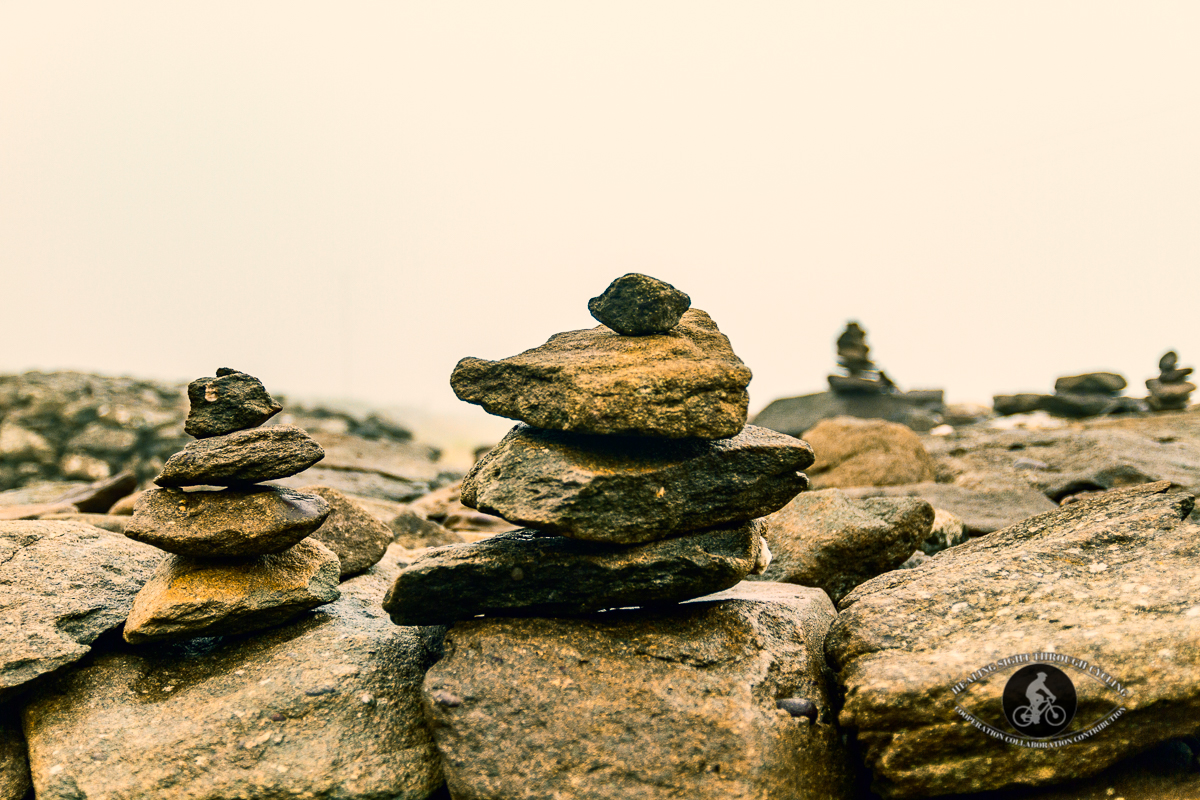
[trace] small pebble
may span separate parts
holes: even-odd
[[[812,722],[816,722],[818,715],[818,710],[816,706],[810,699],[804,698],[788,698],[777,701],[776,707],[785,710],[794,718],[798,718],[803,717],[808,719]]]

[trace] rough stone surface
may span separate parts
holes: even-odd
[[[1055,392],[1061,394],[1105,394],[1114,395],[1126,388],[1127,383],[1124,377],[1116,373],[1104,372],[1097,372],[1058,378],[1055,383]]]
[[[800,471],[813,462],[813,450],[802,440],[749,425],[735,437],[717,441],[585,436],[518,425],[472,469],[462,484],[462,503],[526,526],[588,540],[633,543],[663,538],[677,533],[746,521],[775,511],[808,485]]]
[[[415,549],[427,547],[439,547],[444,545],[462,543],[466,541],[461,534],[434,521],[425,519],[412,510],[408,510],[399,514],[389,522],[389,527],[393,534],[393,542],[409,549]]]
[[[1029,486],[983,490],[975,490],[955,485],[927,482],[903,486],[845,489],[847,495],[858,498],[877,497],[920,497],[936,508],[945,509],[961,519],[968,535],[980,535],[996,531],[1038,514],[1053,510],[1058,507],[1041,492]]]
[[[282,553],[225,563],[169,555],[135,599],[124,629],[124,639],[131,643],[244,633],[278,625],[306,611],[338,599],[339,565],[335,553],[309,538]]]
[[[439,451],[427,445],[407,440],[399,441],[385,439],[369,440],[343,433],[318,431],[311,435],[326,453],[319,464],[300,475],[278,480],[278,484],[294,488],[317,484],[338,490],[346,494],[394,502],[407,502],[423,496],[432,490],[461,477],[461,472],[449,471],[437,461]]]
[[[130,518],[126,516],[103,514],[67,513],[56,513],[42,514],[36,518],[51,521],[67,521],[84,523],[110,532],[123,534]]]
[[[369,513],[338,490],[319,486],[304,487],[302,491],[320,496],[333,511],[312,537],[333,551],[340,561],[342,578],[361,573],[379,561],[393,540],[393,534],[390,528],[377,520]]]
[[[589,301],[588,308],[594,318],[619,334],[630,336],[639,336],[665,333],[676,326],[691,304],[690,297],[669,284],[657,279],[638,273],[629,273],[613,281],[603,293]]]
[[[934,480],[934,463],[918,436],[906,426],[881,420],[862,420],[847,416],[821,421],[804,435],[816,454],[816,461],[807,471],[814,488],[869,486],[888,486]]]
[[[827,643],[827,654],[847,697],[839,718],[844,729],[854,730],[877,791],[891,797],[917,797],[1018,786],[1026,787],[1084,778],[1155,743],[1194,732],[1200,708],[1200,604],[1200,529],[1182,521],[1193,507],[1193,497],[1160,483],[1108,493],[1029,520],[938,554],[921,568],[882,574],[845,597]],[[956,696],[951,687],[1000,658],[1049,651],[1080,659],[1103,670],[1127,688],[1125,699],[1103,683],[1074,673],[1080,707],[1066,733],[1097,723],[1116,706],[1126,707],[1126,714],[1095,736],[1060,748],[1044,750],[1004,745],[957,716],[955,702],[977,717],[1007,730],[1000,701],[1003,686],[1015,667],[1003,668]]]
[[[935,397],[925,392],[877,394],[839,395],[833,392],[822,392],[814,394],[774,400],[754,417],[753,424],[794,436],[799,437],[824,419],[847,416],[868,419],[882,419],[904,425],[916,431],[928,431],[943,423],[943,406],[940,392]]]
[[[124,621],[136,595],[164,555],[160,551],[85,524],[74,522],[29,521],[0,523],[0,702],[5,701],[18,687],[83,658],[100,635],[119,626]]]
[[[630,800],[685,797],[692,800],[782,797],[845,798],[845,762],[837,729],[829,724],[831,704],[820,646],[834,611],[822,592],[801,587],[744,583],[727,592],[663,610],[620,610],[577,619],[486,619],[457,623],[446,635],[446,656],[431,669],[425,679],[425,710],[441,752],[451,795],[458,799],[579,797]],[[794,697],[812,698],[821,713],[816,725],[776,708],[777,700]]]
[[[342,598],[289,625],[247,637],[223,637],[176,644],[120,645],[45,688],[25,709],[38,800],[127,800],[131,798],[169,798],[173,800],[274,800],[281,798],[425,800],[442,782],[439,760],[420,708],[421,680],[438,647],[441,630],[396,627],[378,605],[396,570],[383,565],[342,585]]]
[[[451,386],[460,399],[483,406],[489,413],[522,421],[540,428],[588,433],[719,439],[736,435],[745,425],[751,372],[731,350],[729,342],[705,312],[690,308],[676,327],[659,337],[625,337],[603,327],[557,334],[539,347],[500,361],[465,358],[458,363],[451,377]]]
[[[185,424],[185,432],[193,437],[204,438],[228,434],[236,431],[258,427],[282,410],[282,405],[273,399],[257,378],[235,370],[222,369],[218,371],[218,376],[201,378],[190,383],[187,392],[190,403],[190,411]]]
[[[199,557],[226,557],[251,556],[283,552],[320,528],[330,515],[332,507],[323,497],[275,487],[253,486],[219,491],[187,491],[175,488],[155,488],[142,493],[133,516],[129,518],[123,533],[133,539],[179,555]]]
[[[257,483],[287,477],[303,471],[323,458],[324,452],[320,445],[301,429],[293,426],[278,425],[241,431],[191,442],[182,451],[171,456],[154,482],[163,487],[178,487],[198,485],[232,486]]]
[[[861,583],[878,574],[898,568],[929,535],[934,519],[934,510],[927,502],[916,498],[888,498],[853,500],[837,489],[806,493],[798,496],[782,509],[762,520],[766,527],[765,535],[772,554],[772,561],[763,573],[752,579],[796,584],[821,588],[836,602]]]
[[[25,740],[19,719],[11,709],[0,708],[0,800],[23,800],[31,786]]]
[[[725,589],[739,582],[754,569],[762,554],[762,523],[753,522],[734,527],[689,534],[633,547],[582,541],[528,529],[497,535],[479,542],[435,549],[415,561],[401,573],[383,603],[398,625],[441,625],[483,614],[491,616],[535,615],[540,616],[568,615],[611,608],[674,603]]]
[[[966,526],[958,516],[946,510],[935,507],[933,523],[928,537],[918,546],[921,551],[928,555],[933,555],[941,551],[960,544],[966,541],[968,537]]]

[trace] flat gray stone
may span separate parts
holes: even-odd
[[[279,798],[358,798],[424,800],[442,784],[440,761],[419,706],[424,669],[435,659],[442,630],[394,627],[378,604],[396,569],[379,574],[373,571],[342,584],[342,598],[293,623],[248,637],[202,639],[180,644],[118,645],[89,663],[89,668],[68,673],[39,692],[24,709],[38,800],[128,800],[132,798],[169,798],[173,800],[275,800]]]
[[[226,557],[251,556],[283,552],[316,531],[330,516],[332,508],[322,497],[281,488],[261,486],[213,491],[186,491],[175,488],[154,488],[141,493],[133,516],[128,520],[124,533],[131,538],[174,554],[197,557]]]
[[[320,445],[301,429],[293,426],[278,425],[241,431],[191,442],[184,449],[169,458],[155,483],[164,487],[179,487],[199,485],[232,486],[251,484],[288,477],[304,470],[321,460],[325,454]]]
[[[727,800],[731,798],[806,797],[834,800],[848,797],[848,765],[838,729],[831,723],[832,704],[821,645],[834,613],[827,597],[818,590],[772,584],[740,584],[732,590],[665,609],[618,610],[576,619],[480,619],[457,623],[446,635],[445,657],[431,668],[425,679],[425,710],[441,753],[450,793],[457,800],[549,798]],[[819,713],[816,724],[776,707],[780,699],[812,699]]]
[[[721,439],[736,435],[745,425],[751,372],[732,351],[728,340],[704,311],[690,308],[677,326],[661,336],[625,337],[605,327],[556,334],[541,346],[498,362],[466,357],[457,364],[450,381],[457,396],[498,416],[520,420],[539,428],[598,434],[618,434],[683,438]]]
[[[221,368],[215,377],[198,378],[187,387],[190,409],[184,428],[186,433],[197,438],[206,438],[258,427],[282,410],[282,405],[272,398],[257,378],[235,370]]]
[[[331,507],[332,512],[322,525],[313,533],[312,538],[332,550],[339,559],[342,579],[358,574],[371,567],[381,559],[394,538],[393,530],[378,520],[362,507],[338,490],[320,486],[306,486],[302,491],[319,496]]]
[[[856,586],[881,573],[899,568],[930,535],[935,516],[933,508],[925,501],[915,498],[882,498],[867,500],[852,500],[836,488],[800,494],[783,508],[762,520],[773,559],[764,572],[752,579],[788,583],[821,588],[836,603]]]
[[[1059,377],[1055,382],[1055,392],[1061,394],[1104,394],[1115,395],[1127,387],[1127,383],[1124,377],[1118,374],[1109,372],[1097,372],[1071,376]]]
[[[594,318],[619,334],[630,336],[640,336],[666,333],[678,323],[691,304],[690,297],[670,284],[640,273],[629,273],[613,281],[603,293],[589,301],[588,308]]]
[[[158,550],[78,522],[24,521],[0,523],[0,703],[8,699],[19,687],[83,658],[99,636],[122,625],[137,594],[164,555]]]
[[[401,572],[383,604],[398,625],[427,625],[446,624],[484,614],[491,616],[535,615],[542,616],[568,615],[619,607],[669,604],[709,594],[737,584],[763,561],[761,523],[752,522],[733,527],[695,533],[632,547],[581,541],[543,532],[523,530],[500,534],[478,542],[439,548],[426,553]]]
[[[626,543],[644,542],[688,531],[739,523],[773,512],[807,487],[807,478],[800,471],[813,462],[813,451],[805,441],[749,425],[734,437],[717,441],[585,436],[518,426],[475,465],[462,484],[462,503],[503,517],[511,522],[580,539]]]
[[[125,641],[135,643],[236,634],[259,630],[281,624],[304,612],[337,599],[340,570],[336,554],[310,538],[281,553],[227,562],[204,560],[174,555],[165,559],[135,599],[124,629]]]
[[[1194,733],[1200,706],[1200,547],[1200,529],[1183,521],[1195,503],[1190,493],[1167,493],[1166,482],[1108,493],[1081,501],[939,553],[920,568],[887,573],[861,585],[843,599],[825,648],[846,700],[838,721],[855,735],[878,792],[887,797],[921,797],[1015,787],[1025,788],[1084,778],[1155,743]],[[1126,712],[1098,734],[1059,748],[1041,749],[1008,745],[977,729],[955,711],[956,704],[986,723],[1011,733],[1002,708],[1002,688],[1020,664],[997,668],[955,695],[954,687],[1002,658],[1049,652],[1078,659],[1108,674],[1126,689],[1125,698],[1103,681],[1071,670],[1079,708],[1064,734],[1073,736],[1121,706]]]

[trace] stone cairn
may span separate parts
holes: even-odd
[[[897,386],[869,358],[869,347],[866,342],[866,333],[857,321],[850,321],[837,340],[837,349],[838,363],[845,373],[827,376],[832,391],[840,395],[883,394],[897,392]]]
[[[1042,397],[1041,407],[1052,414],[1072,418],[1081,418],[1103,415],[1137,409],[1128,402],[1131,398],[1121,398],[1120,393],[1128,386],[1125,377],[1106,371],[1059,377],[1054,384],[1055,394]]]
[[[324,458],[324,450],[301,428],[284,425],[259,427],[282,409],[255,377],[224,367],[213,377],[200,378],[189,385],[190,411],[184,431],[197,439],[169,458],[155,481],[159,487],[143,492],[125,532],[129,537],[170,553],[136,597],[123,633],[129,643],[243,633],[277,625],[307,610],[339,598],[339,558],[329,549],[309,537],[331,514],[331,506],[320,496],[259,484],[297,474]]]
[[[1169,410],[1179,410],[1187,407],[1190,395],[1197,387],[1186,379],[1193,372],[1192,368],[1182,368],[1178,366],[1178,355],[1173,351],[1169,351],[1161,357],[1159,364],[1160,374],[1158,378],[1146,380],[1146,386],[1150,393],[1148,403],[1151,409],[1156,411]]]
[[[670,285],[641,274],[629,274],[616,280],[588,306],[601,327],[555,334],[544,345],[498,362],[465,357],[454,369],[450,383],[458,397],[499,416],[522,421],[468,473],[462,484],[462,503],[528,527],[472,543],[439,548],[419,557],[401,572],[383,602],[393,621],[401,625],[444,625],[478,616],[561,616],[623,607],[671,604],[723,590],[766,568],[770,558],[759,518],[781,508],[809,484],[802,471],[815,459],[804,441],[746,424],[750,373],[705,311],[690,308],[690,297]]]

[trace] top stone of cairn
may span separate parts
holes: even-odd
[[[640,336],[666,333],[678,324],[682,316],[690,307],[691,301],[689,295],[662,281],[640,273],[629,273],[614,280],[603,293],[589,301],[588,308],[594,318],[617,333],[628,336]]]
[[[282,405],[272,398],[258,378],[229,368],[219,368],[216,376],[197,379],[188,385],[188,395],[191,405],[184,432],[198,439],[207,438],[258,427],[282,410]]]

